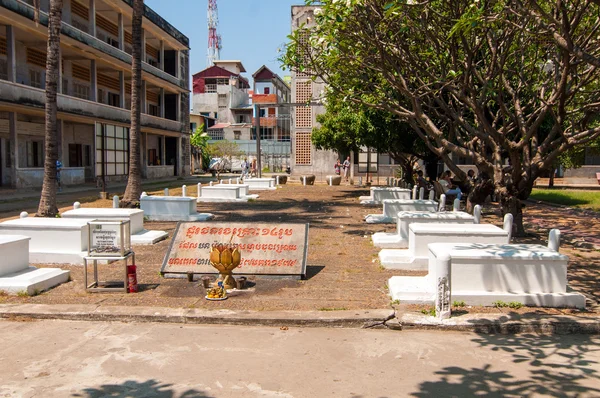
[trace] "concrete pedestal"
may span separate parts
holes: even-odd
[[[424,277],[407,277],[397,276],[390,278],[388,283],[392,299],[410,303],[425,303],[430,304],[435,301],[439,279],[444,278],[448,279],[451,292],[451,301],[463,301],[469,305],[478,305],[491,306],[496,301],[517,302],[527,305],[555,307],[576,307],[581,308],[585,306],[585,297],[578,293],[567,292],[567,267],[568,257],[563,255],[544,246],[522,244],[518,245],[468,244],[435,243],[429,245],[429,261],[430,273]],[[441,275],[437,269],[438,259],[450,257],[450,275]]]
[[[390,187],[385,188],[381,187],[372,187],[370,190],[370,196],[363,196],[359,198],[361,204],[366,205],[380,205],[383,200],[407,200],[411,199],[411,192],[409,189]]]
[[[88,227],[87,223],[90,219],[41,218],[27,217],[21,219],[6,221],[0,224],[0,235],[23,235],[31,238],[29,245],[29,262],[48,264],[82,264],[83,258],[87,253],[88,245]]]
[[[249,190],[276,190],[277,188],[275,183],[275,179],[271,178],[248,178],[244,180],[244,184],[249,185]]]
[[[372,235],[373,244],[377,247],[384,248],[395,248],[399,249],[408,247],[409,231],[409,225],[416,223],[435,223],[464,224],[472,224],[476,222],[474,216],[464,212],[422,212],[400,212],[397,216],[397,231],[393,233],[384,233],[380,232]]]
[[[146,196],[142,196],[140,200],[140,206],[143,211],[145,216],[150,220],[157,221],[205,221],[214,217],[209,213],[198,213],[196,209],[197,202],[196,198],[184,197]],[[207,188],[203,186],[203,192]]]
[[[399,212],[413,211],[424,212],[436,212],[438,208],[438,203],[430,200],[405,200],[387,199],[382,201],[383,205],[383,214],[370,214],[365,217],[365,221],[368,223],[393,223],[397,221],[397,216]]]
[[[409,237],[407,249],[384,249],[380,251],[379,258],[381,265],[388,269],[417,270],[428,270],[429,253],[428,245],[434,243],[469,243],[492,244],[508,244],[509,235],[507,231],[490,224],[446,224],[428,223],[422,224],[414,223],[409,226]]]

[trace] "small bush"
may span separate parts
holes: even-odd
[[[465,307],[466,305],[467,304],[463,301],[454,301],[452,305],[452,306],[457,307]]]

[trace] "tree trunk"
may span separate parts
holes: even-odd
[[[60,35],[63,0],[50,0],[49,9],[48,35],[47,48],[45,94],[46,99],[45,112],[45,152],[44,173],[42,189],[38,210],[36,214],[37,217],[55,217],[58,213],[56,196],[57,192],[57,162],[58,158],[57,135],[57,92],[59,73],[60,39]]]
[[[522,208],[524,207],[522,201],[513,193],[512,193],[504,187],[496,191],[500,199],[500,203],[502,215],[502,217],[509,213],[513,215],[513,237],[521,237],[526,236],[523,223],[523,215]]]
[[[486,179],[474,185],[469,193],[467,200],[467,212],[472,213],[475,205],[484,205],[485,201],[488,196],[493,194],[495,188],[493,183],[490,179]]]
[[[128,208],[139,207],[139,203],[142,190],[141,177],[140,132],[141,106],[142,70],[141,66],[142,46],[142,21],[144,6],[144,0],[133,0],[132,33],[132,78],[131,109],[130,147],[129,168],[128,181],[122,201],[120,203],[122,207]]]

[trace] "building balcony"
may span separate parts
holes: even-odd
[[[103,41],[63,21],[61,24],[61,32],[65,39],[61,38],[61,42],[68,43],[70,39],[75,41],[79,44],[83,44],[89,47],[89,51],[106,60],[106,55],[115,61],[122,62],[128,65],[132,65],[132,56],[126,52]],[[149,74],[184,90],[189,91],[185,80],[172,75],[164,71],[145,62],[142,62],[142,70]],[[20,0],[0,0],[0,8],[4,8],[17,14],[24,18],[29,19],[33,24],[34,10],[32,6]],[[46,12],[41,11],[39,17],[40,24],[44,26],[48,25],[48,16]]]
[[[130,111],[125,109],[99,103],[62,94],[58,94],[57,99],[58,111],[76,116],[92,118],[92,119],[123,124],[130,124]],[[45,92],[43,89],[32,87],[26,85],[14,83],[4,80],[0,80],[0,102],[10,103],[16,106],[20,106],[38,108],[42,111],[45,107]],[[164,131],[164,130],[181,133],[182,132],[188,132],[188,127],[184,128],[181,122],[163,118],[142,114],[141,121],[142,127]]]
[[[253,94],[252,100],[254,105],[255,104],[275,104],[279,102],[276,94]]]

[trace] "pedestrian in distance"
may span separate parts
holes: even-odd
[[[350,166],[351,166],[350,161],[350,156],[348,156],[346,160],[343,163],[344,180],[347,181],[348,181],[348,177]]]

